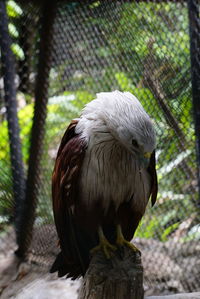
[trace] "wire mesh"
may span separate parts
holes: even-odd
[[[194,123],[192,112],[188,10],[187,1],[87,1],[83,3],[66,1],[58,2],[51,46],[50,75],[48,91],[48,110],[46,122],[43,150],[40,156],[41,170],[38,174],[38,202],[32,242],[29,250],[30,260],[49,267],[58,250],[56,246],[56,233],[54,228],[51,201],[51,175],[58,146],[62,135],[71,119],[77,117],[85,104],[94,98],[97,92],[114,90],[129,91],[137,96],[154,121],[157,134],[157,167],[159,183],[159,191],[157,205],[153,208],[149,208],[136,234],[135,241],[142,250],[145,273],[145,286],[146,294],[153,294],[196,291],[200,289],[199,277],[200,271],[198,258],[200,234],[197,185]],[[29,154],[29,139],[33,113],[35,80],[37,73],[41,20],[41,9],[33,4],[24,4],[7,0],[7,10],[9,18],[9,29],[12,40],[12,50],[15,56],[18,114],[21,131],[22,148],[24,165],[27,171]],[[7,123],[5,116],[5,105],[3,101],[3,75],[0,69],[0,119],[1,125],[0,148],[0,254],[5,254],[16,246],[12,230],[13,212],[14,207],[12,189],[11,169],[9,158]]]

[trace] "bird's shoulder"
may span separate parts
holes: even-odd
[[[69,194],[70,190],[74,183],[74,181],[77,177],[80,171],[83,161],[87,145],[85,139],[79,134],[77,134],[75,129],[78,122],[78,120],[73,120],[70,124],[66,130],[61,141],[58,151],[53,172],[52,181],[52,191],[53,199],[62,198],[63,195]],[[69,189],[67,191],[66,187]]]

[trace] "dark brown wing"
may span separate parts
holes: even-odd
[[[72,210],[78,199],[76,197],[78,185],[78,181],[82,164],[84,157],[86,146],[85,140],[75,133],[75,128],[77,124],[77,121],[73,121],[67,129],[62,139],[58,152],[53,173],[52,182],[52,189],[53,205],[54,217],[60,245],[61,251],[54,263],[50,271],[53,272],[58,271],[59,276],[67,275],[71,277],[75,278],[85,272],[85,264],[82,260],[81,249],[78,243],[77,238],[78,231],[74,222]]]
[[[151,156],[150,161],[150,163],[148,169],[147,169],[151,177],[151,200],[152,206],[155,204],[157,196],[158,188],[157,178],[156,167],[155,150],[154,151]]]
[[[142,218],[144,213],[142,213],[139,211],[133,209],[132,206],[131,200],[126,202],[125,202],[119,207],[118,214],[120,221],[123,233],[125,238],[130,241],[133,237],[136,230]],[[151,156],[149,166],[147,170],[150,175],[151,179],[151,198],[152,206],[155,204],[157,195],[158,188],[157,181],[156,166],[155,155],[155,151],[154,151]]]

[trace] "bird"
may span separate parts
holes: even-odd
[[[84,106],[80,117],[71,121],[62,138],[58,151],[52,177],[52,193],[54,218],[59,241],[60,252],[57,256],[49,272],[58,272],[58,277],[65,276],[74,279],[85,275],[92,255],[100,249],[107,259],[111,258],[117,248],[127,246],[134,250],[138,250],[131,241],[145,211],[150,198],[153,206],[156,201],[158,186],[157,181],[155,156],[156,140],[156,134],[153,122],[138,99],[131,92],[114,91],[97,93],[96,98]]]

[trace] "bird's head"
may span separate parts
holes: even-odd
[[[98,132],[100,123],[113,137],[139,160],[143,165],[147,166],[152,152],[154,151],[156,144],[155,130],[154,129],[153,124],[149,116],[146,112],[137,98],[128,92],[112,91],[114,92],[103,92],[98,94],[96,99],[87,104],[82,114],[88,121],[84,122],[84,125],[90,126],[91,130],[91,121],[95,129],[95,123],[98,122],[96,128]]]
[[[111,133],[122,145],[126,147],[128,151],[132,153],[144,166],[147,166],[152,153],[155,149],[156,145],[156,136],[152,121],[149,116],[144,109],[141,104],[135,96],[128,92],[123,92],[115,91],[111,93],[102,93],[98,95],[104,97],[104,120]]]
[[[154,150],[155,150],[156,144],[155,132],[153,126],[151,119],[146,115],[141,114],[140,117],[136,117],[135,119],[132,115],[132,118],[129,123],[122,125],[120,125],[116,131],[115,136],[127,149],[130,152],[140,161],[143,166],[148,166],[151,155]]]

